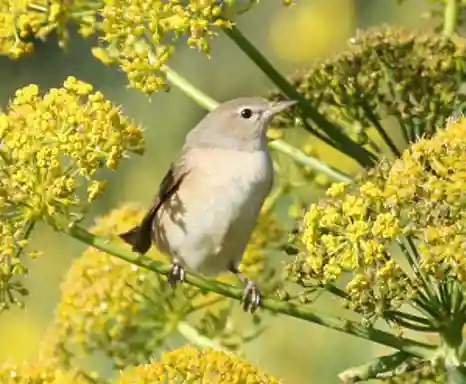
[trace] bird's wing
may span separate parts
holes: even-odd
[[[168,200],[178,189],[185,176],[189,173],[184,164],[183,157],[180,157],[178,161],[172,163],[168,171],[164,177],[160,185],[159,190],[155,198],[151,207],[145,215],[139,225],[134,227],[127,232],[119,235],[124,241],[131,245],[133,251],[143,254],[149,250],[152,240],[152,223],[157,212],[164,202]]]

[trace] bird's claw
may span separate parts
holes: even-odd
[[[243,295],[242,302],[242,306],[245,311],[248,312],[254,313],[260,304],[261,300],[261,294],[256,284],[251,280],[246,280]]]
[[[172,266],[170,274],[168,276],[168,282],[172,287],[177,286],[175,285],[184,281],[185,273],[184,269],[181,265],[177,263],[173,263]]]

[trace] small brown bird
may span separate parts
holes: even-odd
[[[292,106],[294,101],[271,102],[257,98],[238,98],[222,104],[205,116],[187,136],[181,154],[172,164],[161,184],[154,202],[139,225],[119,236],[130,244],[134,252],[147,253],[153,241],[158,249],[171,257],[172,267],[169,281],[172,285],[184,280],[184,267],[208,275],[214,275],[228,270],[236,274],[244,285],[243,308],[254,311],[260,303],[261,296],[256,284],[239,272],[238,268],[263,203],[271,189],[273,181],[273,168],[267,144],[266,132],[268,124],[274,115]]]

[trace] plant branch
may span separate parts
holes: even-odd
[[[394,370],[404,363],[412,356],[403,352],[396,352],[395,354],[380,357],[365,364],[360,366],[350,368],[340,373],[338,376],[343,383],[356,383],[361,381],[365,381],[376,378],[380,375]]]
[[[432,291],[427,277],[423,273],[419,267],[418,260],[419,262],[419,256],[417,252],[417,249],[411,237],[409,236],[398,236],[396,240],[398,244],[401,251],[402,251],[411,267],[416,277],[418,277],[422,283],[423,288],[428,297],[434,301],[438,302],[438,298]]]
[[[226,34],[263,72],[287,97],[298,102],[298,105],[305,118],[309,118],[313,121],[330,137],[342,146],[334,146],[335,148],[356,160],[362,167],[370,167],[374,165],[376,160],[373,154],[352,140],[342,132],[340,128],[328,120],[321,114],[295,89],[272,65],[265,57],[240,31],[235,25],[228,29],[223,30]]]
[[[419,323],[425,325],[430,325],[431,323],[429,320],[423,317],[401,311],[395,310],[391,310],[384,313],[388,316],[400,318]]]
[[[317,171],[325,174],[336,181],[350,182],[351,178],[345,174],[326,164],[314,157],[309,156],[295,147],[279,139],[277,139],[269,142],[269,147],[290,157],[298,163],[312,168]],[[176,86],[189,97],[198,103],[202,107],[208,110],[214,110],[219,104],[218,102],[202,92],[190,83],[175,71],[167,66],[164,66],[163,69],[169,82]]]
[[[198,347],[203,348],[210,348],[221,351],[227,353],[232,353],[229,350],[210,338],[206,337],[199,333],[196,329],[186,322],[180,321],[177,326],[177,331],[189,342]]]
[[[304,152],[282,140],[274,140],[269,142],[270,148],[277,150],[277,151],[287,155],[298,163],[308,166],[318,172],[324,173],[331,178],[336,181],[345,182],[349,183],[352,182],[352,178],[340,171],[328,165],[316,158],[305,154]]]
[[[364,94],[356,80],[356,84],[355,84],[359,94],[359,101],[362,108],[366,116],[375,128],[378,133],[392,152],[396,157],[400,157],[401,153],[391,138],[387,133],[380,123],[380,119],[377,118],[373,110],[364,97]]]
[[[192,99],[202,107],[210,111],[216,108],[219,104],[218,102],[198,89],[187,80],[171,68],[165,65],[161,69],[165,72],[167,80],[178,88],[186,95]]]
[[[378,329],[365,327],[356,322],[321,313],[309,308],[269,298],[264,298],[261,304],[261,308],[318,324],[337,331],[353,335],[357,337],[375,342],[420,357],[428,357],[435,347],[415,340],[400,337]],[[169,264],[154,260],[146,256],[137,254],[105,239],[97,236],[77,225],[72,225],[64,232],[70,236],[100,250],[133,264],[167,276],[172,268]],[[237,300],[242,300],[243,291],[240,287],[236,287],[213,280],[207,279],[189,272],[185,276],[185,282],[204,290]]]

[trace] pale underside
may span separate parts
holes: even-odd
[[[153,221],[153,236],[158,249],[190,269],[205,274],[217,274],[227,270],[231,266],[238,266],[257,220],[262,205],[272,186],[273,167],[267,150],[249,152],[232,150],[203,148],[189,150],[189,157],[182,158],[182,165],[188,171],[176,192],[162,204]]]

